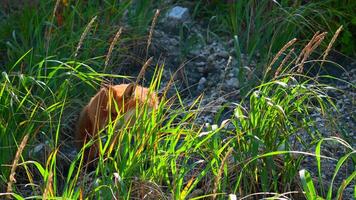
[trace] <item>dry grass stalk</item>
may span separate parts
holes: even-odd
[[[324,53],[323,57],[322,66],[331,49],[338,36],[342,30],[343,26],[341,25],[337,30],[333,36],[329,44],[328,45],[328,46]]]
[[[267,74],[271,69],[273,65],[282,54],[283,53],[287,50],[285,49],[287,49],[294,44],[297,40],[296,38],[295,38],[291,40],[283,46],[275,56],[272,61],[267,68],[266,73]]]
[[[218,187],[218,185],[220,181],[222,175],[223,169],[224,171],[224,166],[226,162],[228,157],[229,157],[233,150],[233,148],[230,148],[224,157],[221,163],[221,165],[218,172],[217,177],[216,175],[214,183],[213,194],[212,199],[214,200],[216,199],[216,195]]]
[[[50,37],[51,37],[52,28],[51,24],[49,27],[48,25],[45,32],[46,40],[46,48],[48,49]],[[61,1],[62,0],[57,0],[52,13],[51,20],[52,25],[54,20],[54,19],[57,11],[59,7],[59,5]]]
[[[157,9],[154,16],[151,27],[150,28],[149,35],[147,43],[146,54],[146,59],[147,57],[149,48],[151,44],[153,35],[153,31],[157,21],[158,17],[160,13],[160,11],[161,10]]]
[[[282,69],[282,68],[289,59],[293,52],[294,52],[294,48],[292,48],[285,57],[282,61],[278,68],[277,69],[274,75],[274,78],[276,78],[280,73]]]
[[[9,179],[9,181],[7,185],[7,193],[12,193],[12,187],[13,183],[16,183],[15,174],[16,176],[16,170],[18,163],[19,160],[23,150],[27,143],[29,136],[29,134],[28,134],[26,135],[25,135],[20,144],[16,153],[15,158],[12,164]],[[10,199],[11,199],[11,195],[6,196]]]
[[[228,72],[231,66],[232,60],[232,56],[229,56],[227,63],[224,70],[223,79],[222,79],[223,81],[227,79],[226,78],[228,74]],[[218,90],[221,95],[222,93],[222,88],[223,84],[220,84],[219,90]]]
[[[50,194],[50,196],[53,196],[53,183],[52,185],[53,181],[53,173],[51,170],[47,181],[47,184],[45,190],[44,188],[43,199],[47,199],[48,194]]]
[[[313,51],[317,48],[324,39],[327,33],[328,32],[324,32],[319,34],[319,32],[317,32],[309,42],[303,49],[296,61],[296,65],[298,66],[297,73],[302,73],[303,71],[303,67],[305,62],[309,57]]]
[[[225,67],[224,74],[226,78],[227,73],[231,66],[232,60],[232,56],[229,56],[227,63]]]
[[[83,42],[90,30],[97,17],[98,16],[94,16],[91,20],[87,25],[84,31],[81,36],[75,52],[74,57],[76,58],[83,43]]]
[[[135,84],[137,85],[143,77],[145,72],[147,68],[151,63],[153,59],[153,57],[150,57],[145,63],[141,69],[136,79],[136,80]]]
[[[120,27],[120,28],[117,32],[114,38],[110,44],[107,55],[106,56],[105,64],[104,68],[104,72],[105,70],[108,65],[110,61],[110,58],[112,54],[112,52],[114,48],[114,47],[118,40],[122,32],[122,27]]]
[[[52,14],[52,22],[53,20],[54,19],[58,8],[61,1],[62,0],[57,0],[54,8]]]
[[[79,189],[79,200],[83,200],[84,199],[84,195],[83,192],[84,194],[83,189],[81,186]]]
[[[319,35],[320,32],[318,30],[313,36],[312,38],[306,46],[304,47],[296,60],[296,62],[294,63],[298,64],[302,57],[304,55],[308,48],[310,48],[310,47],[312,43],[315,39],[317,35]]]
[[[232,56],[229,56],[227,63],[224,70],[224,80],[225,80],[228,74],[228,72],[231,67],[232,60]]]

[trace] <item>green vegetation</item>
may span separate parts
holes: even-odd
[[[264,73],[265,67],[272,57],[286,43],[293,38],[308,40],[316,31],[323,31],[334,33],[342,24],[343,30],[338,41],[337,39],[335,46],[344,53],[353,56],[356,52],[356,47],[352,39],[356,24],[355,10],[356,2],[351,0],[341,1],[336,0],[316,1],[307,1],[300,0],[292,1],[288,0],[276,1],[260,1],[250,0],[228,1],[229,3],[222,1],[212,1],[208,4],[202,0],[195,5],[195,15],[197,18],[202,17],[209,21],[207,37],[218,37],[222,35],[235,39],[236,43],[236,57],[239,58],[241,53],[245,53],[248,57],[248,61],[245,65],[250,66],[257,56],[257,63],[254,70],[258,74],[257,79]],[[241,64],[241,73],[245,74],[247,70]],[[242,74],[240,77],[242,83],[247,82]],[[326,48],[328,42],[323,42],[323,47]],[[328,40],[329,42],[332,36],[330,33]]]
[[[355,183],[355,173],[356,151],[353,143],[343,138],[323,138],[312,114],[317,113],[331,121],[336,108],[328,92],[338,90],[324,83],[325,79],[338,79],[328,75],[311,77],[304,73],[306,66],[322,66],[330,61],[325,60],[333,45],[342,52],[353,56],[355,52],[352,31],[355,27],[354,0],[347,1],[350,5],[333,0],[309,2],[299,1],[257,1],[249,0],[225,2],[221,1],[197,1],[192,7],[194,20],[206,20],[208,24],[207,34],[203,40],[208,42],[210,37],[234,39],[237,61],[245,52],[249,62],[257,60],[255,81],[248,81],[242,63],[238,63],[240,81],[244,88],[244,96],[236,100],[234,112],[231,117],[217,125],[205,125],[195,123],[201,111],[201,96],[188,106],[177,89],[173,97],[167,97],[164,91],[158,109],[150,112],[145,108],[137,109],[138,118],[132,127],[123,127],[117,132],[114,128],[121,118],[111,121],[98,141],[91,141],[71,159],[67,159],[66,150],[70,145],[64,135],[64,129],[71,126],[69,118],[79,112],[83,106],[106,80],[134,79],[124,74],[115,74],[113,70],[125,62],[140,67],[146,63],[150,41],[150,28],[157,8],[164,9],[173,6],[162,1],[138,0],[83,1],[58,0],[54,1],[41,1],[35,6],[28,5],[10,13],[1,12],[0,49],[0,68],[2,73],[0,80],[0,198],[6,197],[20,199],[27,197],[38,199],[144,199],[202,199],[207,197],[212,199],[243,198],[272,198],[341,199],[346,187]],[[92,172],[83,161],[84,150],[95,142],[99,143],[99,156],[96,167]],[[156,65],[149,87],[153,92],[161,89],[164,65]],[[331,183],[323,183],[322,160],[331,160],[336,163]],[[335,144],[344,151],[340,159],[323,155],[323,146],[328,143]],[[302,159],[314,156],[318,174],[313,175],[302,166]],[[335,178],[339,172],[351,163],[353,171],[347,174],[342,183],[336,185]],[[32,153],[39,144],[45,144],[40,156]],[[186,41],[181,28],[181,40]],[[320,30],[330,33],[314,33]],[[299,144],[303,150],[295,150]],[[343,25],[341,33],[336,30]],[[292,38],[301,38],[300,43]],[[183,55],[186,49],[180,49]]]

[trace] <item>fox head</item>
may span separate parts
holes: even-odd
[[[117,116],[125,114],[125,121],[135,112],[137,106],[144,106],[145,103],[149,109],[156,109],[158,106],[158,98],[156,94],[148,89],[134,84],[122,84],[118,85],[111,85],[101,88],[99,92],[92,98],[87,106],[87,113],[90,120],[94,125],[94,129],[99,130],[105,127],[107,124],[109,117],[112,119],[116,119]]]
[[[81,149],[86,142],[92,139],[95,140],[99,139],[98,135],[100,130],[104,129],[108,124],[110,119],[114,120],[119,116],[124,117],[116,125],[118,129],[124,124],[130,126],[135,122],[136,112],[141,110],[145,107],[150,110],[158,108],[158,98],[155,92],[151,91],[147,88],[139,86],[135,84],[121,84],[119,85],[111,85],[101,88],[97,94],[93,97],[91,99],[81,112],[76,129],[75,141],[78,148]],[[98,144],[94,143],[85,153],[85,159],[88,164],[95,160],[98,154]]]

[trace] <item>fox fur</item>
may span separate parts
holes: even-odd
[[[98,156],[98,147],[99,131],[103,130],[108,125],[110,115],[112,120],[114,120],[119,116],[124,116],[124,123],[135,123],[133,119],[136,109],[142,107],[147,104],[148,109],[157,109],[158,105],[158,98],[155,92],[151,91],[147,88],[132,83],[130,84],[111,85],[101,88],[96,95],[93,96],[89,102],[83,109],[79,117],[76,129],[75,138],[77,148],[80,149],[90,140],[95,140],[94,144],[88,150],[84,152],[84,163],[92,163]]]

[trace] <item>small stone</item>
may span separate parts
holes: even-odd
[[[197,56],[201,55],[202,52],[200,50],[196,49],[192,50],[189,52],[192,56]]]
[[[154,30],[153,34],[155,38],[159,38],[163,37],[163,35],[161,31]]]
[[[214,54],[210,55],[209,55],[207,59],[208,63],[212,63],[215,59],[216,61],[216,55]]]
[[[206,71],[204,67],[197,67],[198,72],[203,73]]]
[[[229,54],[231,55],[235,55],[236,53],[236,49],[233,48],[229,50]]]
[[[45,145],[42,143],[34,147],[33,152],[35,154],[39,153],[41,150],[45,148]]]
[[[179,45],[179,41],[176,39],[175,38],[171,38],[169,41],[169,45],[173,47],[174,47]]]
[[[208,123],[212,123],[213,121],[211,116],[205,116],[204,115],[203,120]]]
[[[236,88],[239,86],[239,82],[237,78],[233,77],[233,78],[227,80],[226,82],[227,86],[231,87]]]
[[[204,62],[198,62],[194,64],[197,66],[205,66],[207,64]]]
[[[226,65],[226,60],[224,59],[220,59],[222,60],[217,60],[214,64],[216,68],[220,69],[224,69]]]
[[[223,50],[218,52],[217,51],[216,55],[223,58],[228,58],[229,57],[229,53],[226,51]]]
[[[217,124],[213,124],[211,127],[212,131],[214,131],[218,129],[218,125]]]
[[[234,39],[230,39],[227,44],[229,45],[227,46],[234,46],[235,40]]]
[[[189,14],[188,9],[180,6],[175,6],[169,11],[167,15],[169,21],[170,19],[172,24],[172,20],[175,24],[181,23],[189,18]]]
[[[219,73],[219,79],[222,80],[225,78],[225,74],[224,71],[220,70],[222,71]]]
[[[205,88],[207,80],[205,77],[203,77],[199,80],[197,88],[199,92],[200,91],[201,91]]]

